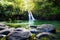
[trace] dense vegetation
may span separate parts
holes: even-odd
[[[33,0],[33,1],[35,4],[34,8],[32,9],[34,10],[31,10],[33,14],[36,19],[45,20],[60,20],[60,1],[58,0]],[[28,18],[28,14],[27,13],[29,12],[25,11],[22,11],[19,5],[20,5],[21,1],[22,0],[12,0],[14,1],[10,0],[2,0],[4,1],[0,0],[0,21],[4,20],[2,21],[11,20],[17,20],[15,19],[19,20],[19,19],[23,20],[27,20]],[[29,9],[30,9],[30,8],[29,7]]]

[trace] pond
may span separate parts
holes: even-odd
[[[34,25],[38,25],[45,24],[51,24],[55,25],[57,29],[60,29],[60,21],[52,20],[53,21],[49,20],[35,20],[34,23]],[[28,20],[15,20],[10,23],[10,22],[5,23],[8,25],[11,26],[19,26],[17,27],[22,26],[24,27],[28,25]]]

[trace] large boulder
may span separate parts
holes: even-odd
[[[41,32],[48,32],[55,33],[56,31],[56,29],[54,25],[50,24],[44,24],[40,25],[38,28],[37,26],[37,30],[39,30]]]
[[[19,28],[15,29],[8,37],[8,40],[23,40],[24,38],[24,40],[30,37],[31,36],[31,32],[30,31],[23,28]]]

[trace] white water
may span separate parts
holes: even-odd
[[[34,25],[35,18],[33,16],[31,11],[28,11],[29,22],[29,26]]]

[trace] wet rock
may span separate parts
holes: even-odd
[[[8,26],[4,24],[0,23],[0,31],[8,28],[10,26]]]
[[[51,34],[47,32],[43,32],[41,33],[40,33],[36,36],[39,38],[44,36],[45,35],[51,35]]]
[[[42,40],[42,38],[47,38],[44,40],[55,40],[55,38],[54,34],[46,32],[41,32],[43,33],[39,33],[36,37],[37,40]]]
[[[10,35],[9,35],[8,39],[11,40],[20,40],[28,38],[31,36],[31,32],[25,29],[23,29],[17,28],[19,29],[15,29],[13,33]]]
[[[55,26],[51,24],[44,24],[40,25],[38,28],[37,26],[37,30],[41,31],[42,32],[48,32],[55,33],[56,31]]]
[[[31,29],[30,31],[32,32],[30,33],[37,34],[39,33],[39,31],[35,29]]]
[[[0,34],[0,38],[6,37],[6,35]]]
[[[12,32],[15,28],[7,28],[9,29],[5,29],[0,31],[0,34],[7,35]]]
[[[37,28],[37,26],[33,26],[35,25],[29,27],[33,28]]]

